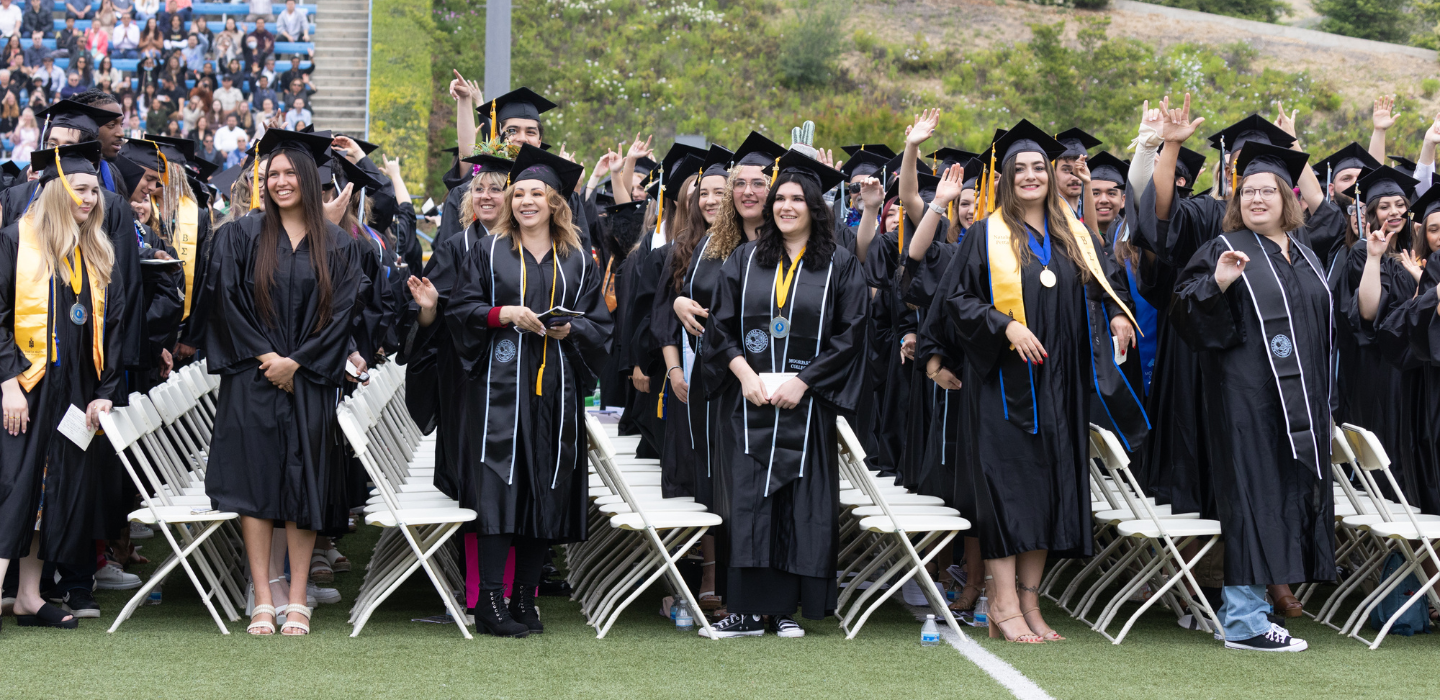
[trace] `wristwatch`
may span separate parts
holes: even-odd
[[[943,217],[947,215],[946,208],[933,201],[927,205],[929,210]]]

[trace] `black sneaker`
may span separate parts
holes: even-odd
[[[770,626],[771,630],[778,636],[782,638],[800,638],[805,636],[805,631],[790,615],[783,616],[772,616]]]
[[[1225,648],[1229,649],[1270,652],[1298,652],[1306,650],[1308,646],[1306,641],[1293,637],[1283,628],[1272,624],[1271,629],[1265,633],[1246,640],[1234,641],[1225,641]]]
[[[90,590],[80,588],[69,590],[65,595],[64,608],[77,618],[97,618],[101,617],[101,611]]]
[[[712,626],[715,639],[748,636],[763,636],[765,624],[760,615],[748,615],[732,614]],[[702,626],[699,630],[699,636],[710,637],[709,631]]]

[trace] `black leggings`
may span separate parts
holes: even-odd
[[[480,590],[502,590],[505,566],[510,548],[514,546],[516,558],[515,567],[514,590],[534,589],[539,583],[546,553],[549,549],[549,541],[522,535],[501,534],[477,536],[477,549],[480,578]]]

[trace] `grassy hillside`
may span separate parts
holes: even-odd
[[[897,36],[889,19],[898,3],[866,4],[863,18],[852,5],[814,0],[517,0],[514,12],[513,84],[533,86],[562,105],[546,116],[547,141],[565,145],[590,164],[608,147],[638,132],[653,133],[664,148],[679,134],[698,134],[733,147],[753,128],[788,144],[788,129],[806,119],[816,121],[818,146],[831,147],[857,142],[899,143],[910,116],[926,105],[945,108],[938,144],[980,150],[996,127],[1007,127],[1023,116],[1056,132],[1076,125],[1098,134],[1116,153],[1132,138],[1142,99],[1191,91],[1198,113],[1215,129],[1254,111],[1273,115],[1277,104],[1300,110],[1303,145],[1317,154],[1368,134],[1368,105],[1347,105],[1327,77],[1262,64],[1248,45],[1174,44],[1161,48],[1135,39],[1111,36],[1105,14],[1068,12],[1029,26],[1027,41],[979,41],[962,14],[926,24],[926,33]],[[453,104],[443,90],[454,68],[475,79],[483,74],[483,9],[466,0],[435,0],[429,138],[431,153],[455,142]],[[1392,134],[1413,144],[1427,123],[1402,96],[1402,122]],[[429,191],[439,192],[437,165],[449,165],[432,155]]]

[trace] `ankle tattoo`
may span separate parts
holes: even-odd
[[[1039,594],[1039,590],[1038,585],[1034,587],[1030,587],[1025,585],[1017,580],[1016,584],[1017,590],[1037,594]]]

